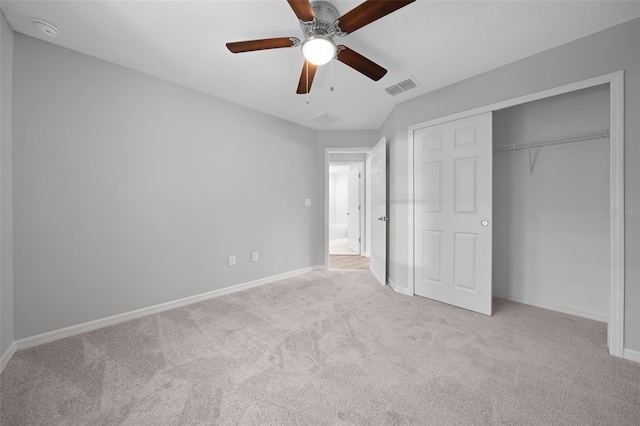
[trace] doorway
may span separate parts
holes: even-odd
[[[332,262],[329,253],[329,167],[332,162],[365,162],[363,177],[365,199],[361,206],[364,216],[364,220],[361,224],[361,240],[364,235],[364,241],[361,241],[361,251],[364,250],[364,256],[359,256],[365,264],[357,268],[369,268],[378,281],[385,286],[387,282],[387,270],[386,266],[387,240],[388,208],[386,190],[388,182],[386,177],[387,165],[387,140],[383,137],[371,148],[325,147],[324,164],[325,224],[324,228],[325,254],[325,267],[332,269]],[[357,256],[344,256],[351,261]],[[355,160],[351,155],[359,155]],[[343,267],[349,270],[353,267]]]
[[[362,254],[363,238],[362,225],[364,224],[363,181],[364,163],[347,163],[331,162],[329,168],[329,255],[345,255],[358,256]]]
[[[328,228],[328,269],[369,269],[370,265],[369,258],[365,256],[366,222],[365,183],[366,178],[365,165],[367,154],[363,153],[332,153],[329,158],[328,179],[328,214],[327,218]]]

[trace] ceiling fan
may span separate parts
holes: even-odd
[[[376,82],[387,73],[386,69],[365,57],[343,45],[337,45],[333,40],[335,36],[343,37],[415,1],[416,0],[368,0],[340,17],[335,6],[325,1],[293,0],[287,0],[300,22],[300,26],[304,35],[303,41],[295,37],[286,37],[252,40],[226,43],[227,48],[233,53],[239,53],[270,49],[300,46],[305,59],[296,94],[308,94],[318,66],[327,63],[334,58],[370,78]]]

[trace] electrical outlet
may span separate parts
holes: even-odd
[[[304,201],[305,208],[306,207],[310,207],[311,205],[311,199],[307,198]]]
[[[251,260],[252,262],[256,262],[260,259],[259,258],[258,252],[252,252],[251,256]]]
[[[235,266],[236,264],[236,259],[235,255],[230,255],[228,259],[228,265],[231,266]]]

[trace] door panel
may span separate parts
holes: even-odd
[[[486,314],[491,315],[491,241],[492,141],[492,113],[487,113],[420,129],[414,130],[415,210],[415,258],[415,294]],[[489,221],[487,226],[482,225],[483,220]]]
[[[441,251],[442,231],[424,230],[424,254],[423,263],[424,261],[423,276],[423,280],[430,280],[431,282],[441,284],[441,267],[442,255]]]
[[[424,166],[424,191],[423,195],[424,203],[424,212],[440,212],[441,200],[441,194],[440,190],[441,186],[441,172],[442,162],[438,161],[439,162],[425,163]]]
[[[454,235],[454,287],[475,291],[476,287],[476,283],[475,274],[476,270],[475,263],[477,259],[476,252],[476,234],[455,232]]]
[[[371,152],[371,172],[372,194],[372,218],[371,222],[372,232],[370,269],[376,277],[382,284],[386,284],[386,243],[387,229],[386,198],[386,139],[382,138]]]
[[[476,213],[476,184],[477,180],[476,169],[476,157],[468,158],[456,159],[454,165],[454,175],[455,213],[458,214],[468,213],[472,214]]]

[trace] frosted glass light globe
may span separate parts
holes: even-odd
[[[333,41],[327,37],[319,35],[315,36],[312,36],[302,43],[302,53],[306,60],[316,65],[322,65],[328,63],[336,54],[336,47]]]

